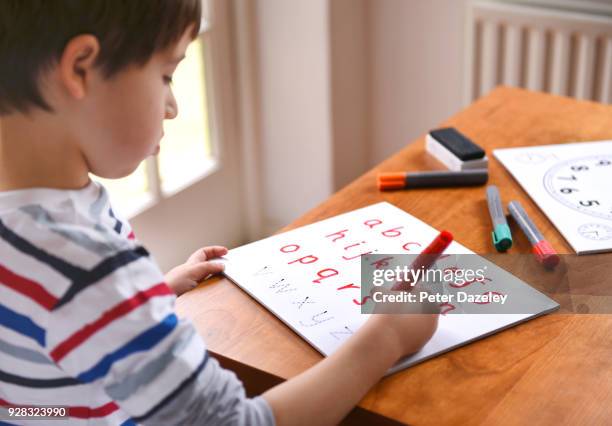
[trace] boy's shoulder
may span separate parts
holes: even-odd
[[[92,181],[88,186],[78,190],[62,190],[46,188],[37,188],[4,192],[0,193],[0,237],[9,247],[4,247],[2,251],[8,250],[5,254],[9,254],[11,248],[34,257],[42,258],[43,252],[48,254],[47,259],[58,255],[82,267],[90,268],[107,256],[135,245],[129,223],[116,215],[111,206],[107,192],[102,185]]]
[[[32,189],[0,193],[0,267],[8,274],[19,278],[31,288],[38,288],[54,297],[45,298],[54,301],[54,305],[67,303],[88,287],[98,283],[127,287],[135,280],[158,281],[162,278],[161,272],[149,258],[149,252],[134,239],[129,223],[116,215],[112,208],[106,191],[101,185],[92,182],[85,188],[78,190]]]

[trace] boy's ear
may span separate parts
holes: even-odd
[[[72,38],[65,47],[59,62],[58,68],[61,81],[68,92],[71,96],[77,99],[82,99],[87,90],[87,84],[91,77],[100,48],[98,40],[94,35],[84,34]]]

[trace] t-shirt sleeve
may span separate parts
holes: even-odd
[[[164,282],[164,277],[143,248],[137,246],[133,251],[141,253],[127,262],[109,262],[108,273],[91,283],[83,276],[83,281],[74,283],[72,294],[49,315],[47,338],[47,354],[66,373],[80,382],[98,386],[124,411],[129,414],[134,422],[142,424],[272,425],[275,421],[270,407],[263,398],[247,398],[242,384],[232,372],[222,369],[216,360],[210,356],[201,337],[189,321],[177,318],[174,308],[175,295]]]

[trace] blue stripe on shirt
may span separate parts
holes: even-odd
[[[78,385],[83,384],[74,378],[67,377],[48,379],[37,379],[24,377],[15,375],[2,371],[0,371],[0,381],[25,387],[36,388],[53,388]]]
[[[112,256],[106,258],[89,271],[75,266],[58,257],[52,255],[34,245],[5,226],[0,219],[0,237],[6,241],[18,250],[48,265],[66,277],[71,280],[72,284],[56,304],[53,309],[57,309],[70,301],[80,292],[92,284],[102,279],[116,270],[143,257],[148,257],[149,253],[145,248],[141,246],[134,249],[130,249],[119,252]]]
[[[109,208],[109,215],[115,220],[115,224],[114,229],[117,234],[120,234],[121,232],[122,227],[122,223],[117,219],[112,209],[113,208]]]
[[[77,267],[37,247],[5,226],[1,219],[0,221],[0,238],[1,238],[18,250],[52,267],[66,277],[75,280],[82,279],[87,271]]]
[[[167,316],[158,324],[150,328],[115,351],[106,355],[92,368],[78,375],[77,379],[84,382],[91,382],[106,375],[114,362],[118,361],[136,352],[148,350],[152,348],[167,336],[176,326],[178,322],[177,316],[173,313]]]
[[[70,301],[80,292],[92,284],[104,278],[120,268],[141,258],[150,256],[148,252],[144,247],[140,246],[139,247],[122,251],[105,259],[90,271],[88,271],[85,277],[81,280],[73,280],[73,283],[56,304],[53,309],[57,309]]]
[[[43,347],[45,347],[45,330],[25,315],[20,314],[0,304],[0,325],[8,328],[18,333],[33,339]]]

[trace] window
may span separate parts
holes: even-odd
[[[173,91],[179,107],[179,115],[173,120],[165,120],[164,125],[164,137],[161,142],[160,152],[157,156],[148,158],[128,177],[117,180],[110,180],[92,177],[105,185],[109,192],[114,204],[119,207],[123,214],[129,218],[156,204],[162,199],[170,196],[190,185],[210,173],[216,166],[211,140],[207,69],[208,46],[211,30],[208,20],[203,20],[200,35],[188,47],[185,58],[178,66],[173,77]],[[204,2],[205,10],[208,4]]]

